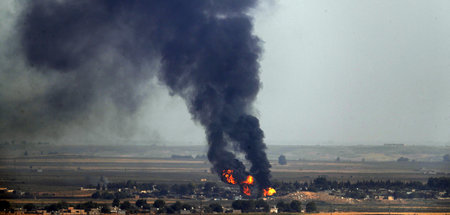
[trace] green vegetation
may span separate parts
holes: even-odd
[[[120,204],[120,209],[124,210],[128,210],[132,208],[132,206],[130,202],[128,201],[124,201],[124,202]]]
[[[8,201],[2,200],[0,202],[0,211],[7,211],[11,209],[11,205]]]
[[[223,212],[223,208],[221,204],[217,203],[213,203],[209,205],[209,208],[211,208],[211,211],[214,212],[222,213]]]
[[[55,204],[51,204],[45,207],[44,209],[48,212],[57,211],[68,207],[68,204],[65,202],[63,201]]]
[[[315,212],[317,211],[317,207],[315,202],[313,201],[308,203],[307,203],[305,207],[306,212]]]
[[[164,207],[165,205],[165,201],[160,199],[156,200],[155,200],[153,204],[154,207],[160,209]]]
[[[287,161],[285,156],[284,155],[280,155],[278,159],[278,163],[281,165],[287,165]]]
[[[36,209],[36,206],[32,203],[28,203],[24,205],[23,208],[27,211],[32,211]]]
[[[145,199],[140,199],[136,201],[135,205],[139,208],[143,209],[147,209],[147,210],[151,208],[150,206]]]
[[[112,206],[115,207],[119,207],[120,205],[120,200],[121,199],[115,198],[112,203]]]
[[[286,203],[282,201],[279,201],[276,205],[277,209],[278,207],[278,212],[301,212],[302,208],[301,207],[301,202],[296,200],[292,200],[290,203]]]
[[[268,212],[270,208],[268,203],[261,199],[259,200],[237,200],[232,202],[232,208],[236,210],[240,210],[247,213],[250,212]]]

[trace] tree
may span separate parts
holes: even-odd
[[[253,200],[235,200],[237,201],[233,201],[232,204],[233,209],[240,210],[242,210],[242,212],[248,212],[255,211],[256,207],[255,201]]]
[[[296,190],[300,190],[302,188],[302,184],[301,184],[297,181],[295,181],[293,185],[295,189]]]
[[[213,203],[209,205],[209,206],[213,212],[223,213],[221,212],[223,212],[223,208],[222,205],[221,205],[218,203]]]
[[[409,160],[410,159],[405,157],[401,157],[396,161],[399,162],[408,162]]]
[[[449,188],[450,186],[450,177],[444,177],[434,178],[432,177],[428,179],[427,186],[432,189],[437,190],[445,190]]]
[[[147,204],[146,200],[142,199],[140,199],[136,201],[135,205],[139,208],[143,208],[143,206]]]
[[[160,199],[158,199],[154,201],[153,205],[155,208],[159,208],[160,209],[164,207],[165,205],[165,201]]]
[[[213,213],[212,209],[208,206],[205,206],[203,209],[204,212],[208,214]]]
[[[36,209],[36,206],[32,203],[28,203],[24,205],[23,208],[28,211],[32,211]]]
[[[182,209],[186,210],[190,210],[194,207],[193,206],[186,203],[185,202],[182,206]]]
[[[157,189],[159,190],[158,195],[159,196],[163,196],[167,195],[169,190],[169,186],[165,184],[161,184],[163,185],[158,185]]]
[[[97,199],[101,198],[101,195],[99,191],[97,191],[91,195],[91,198]]]
[[[108,192],[104,192],[101,194],[101,198],[106,199],[114,199],[115,198],[114,194]]]
[[[170,207],[173,211],[178,212],[182,209],[182,203],[178,201],[175,202],[175,203],[170,206],[172,207]]]
[[[132,208],[132,206],[130,202],[128,201],[126,201],[121,204],[120,205],[120,209],[124,210],[128,210]]]
[[[290,206],[290,210],[293,212],[301,212],[301,202],[297,200],[293,200],[292,202],[291,200]]]
[[[232,208],[236,210],[241,210],[242,208],[242,206],[243,200],[235,200],[237,201],[233,201],[232,204]]]
[[[328,189],[328,187],[329,183],[325,177],[319,176],[318,178],[314,179],[313,184],[316,187],[323,190]]]
[[[101,211],[99,212],[104,213],[111,213],[111,212],[110,208],[106,205],[104,205],[101,209]]]
[[[48,211],[46,212],[57,211],[61,209],[69,207],[67,206],[69,205],[65,202],[63,201],[55,204],[51,204],[45,207],[45,211],[46,210]]]
[[[276,208],[277,207],[279,212],[289,212],[290,207],[288,207],[290,206],[282,201],[280,201],[276,204]]]
[[[255,205],[255,201],[253,200],[246,200],[248,201],[244,201],[242,207],[243,205],[242,210],[244,212],[248,212],[255,211],[256,206]]]
[[[205,192],[209,192],[213,190],[217,185],[215,182],[206,182],[204,185],[204,190]]]
[[[115,207],[119,207],[120,204],[120,200],[117,198],[115,198],[112,203],[112,206]]]
[[[98,204],[92,201],[89,201],[84,203],[80,205],[79,204],[77,208],[80,208],[85,210],[89,212],[90,210],[94,208],[98,208],[99,206]],[[67,207],[62,207],[65,208]]]
[[[165,211],[165,213],[170,214],[174,214],[176,211],[171,207],[164,207],[164,209],[162,210],[157,211],[160,213],[163,213],[161,212]]]
[[[151,204],[148,204],[146,200],[142,199],[140,199],[135,202],[137,203],[135,203],[138,208],[146,209],[147,210],[151,208],[150,205]]]
[[[47,206],[45,206],[45,210],[48,212],[57,211],[61,208],[58,208],[57,204],[51,204]]]
[[[287,161],[285,156],[284,155],[280,155],[278,159],[279,164],[282,165],[287,165]]]
[[[317,211],[317,207],[315,203],[316,202],[310,202],[306,204],[306,212],[313,212]]]
[[[257,209],[261,209],[261,207],[264,212],[268,212],[270,211],[270,207],[269,204],[262,199],[258,199],[260,200],[257,200],[255,204]]]
[[[4,200],[0,201],[0,211],[6,211],[10,209],[11,208],[11,204],[7,201]]]

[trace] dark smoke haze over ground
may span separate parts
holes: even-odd
[[[252,104],[260,88],[259,71],[259,61],[261,50],[259,39],[252,34],[253,26],[251,18],[246,13],[257,2],[240,0],[228,1],[114,1],[108,0],[100,1],[81,0],[77,1],[30,1],[26,6],[18,23],[21,42],[21,50],[29,66],[52,83],[45,93],[22,104],[0,104],[2,127],[18,134],[37,133],[44,125],[57,128],[61,125],[75,119],[89,111],[94,104],[106,98],[110,98],[122,114],[131,114],[138,109],[142,98],[141,86],[154,76],[167,86],[171,94],[181,96],[185,101],[194,120],[198,121],[205,129],[209,146],[208,157],[218,175],[225,169],[235,169],[237,179],[244,179],[249,173],[254,176],[259,188],[267,188],[270,184],[270,166],[265,152],[264,135],[260,128],[258,119],[252,114],[253,108]],[[21,111],[15,112],[9,111],[7,105],[22,107],[37,103],[41,106],[35,110],[26,110],[26,118]],[[237,159],[232,151],[243,152],[252,165],[248,174],[243,163]],[[51,82],[54,78],[59,81]]]

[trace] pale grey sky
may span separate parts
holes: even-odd
[[[261,64],[261,78],[263,85],[255,105],[268,144],[343,143],[371,143],[394,142],[421,144],[432,142],[449,144],[450,138],[450,1],[379,0],[375,1],[343,0],[283,0],[279,1],[263,1],[259,7],[254,9],[255,33],[263,42],[264,52]],[[82,118],[80,122],[99,123],[95,126],[84,127],[85,123],[75,123],[69,127],[64,140],[70,142],[84,140],[157,140],[174,144],[205,143],[203,129],[192,121],[185,105],[181,98],[169,96],[167,90],[155,80],[147,90],[152,92],[132,119],[118,119],[115,110],[98,110],[101,116]],[[17,95],[32,95],[37,92],[23,87],[16,89],[16,80],[33,85],[44,84],[38,75],[31,75],[21,61],[14,58],[14,66],[6,64],[0,66],[3,71],[17,69],[17,73],[6,73],[8,82],[0,88],[6,96],[17,99]],[[1,34],[0,41],[11,45],[0,49],[2,60],[8,60],[14,46],[14,16],[20,12],[20,4],[10,1],[3,1],[1,12],[4,21],[0,25],[0,29],[9,29]],[[18,90],[13,93],[4,93],[11,89]],[[117,122],[125,126],[122,132]]]
[[[284,1],[264,2],[255,11],[255,32],[264,42],[264,53],[262,61],[261,75],[263,87],[255,104],[264,130],[267,144],[324,143],[330,142],[343,143],[371,143],[394,142],[421,144],[432,142],[449,143],[450,136],[450,1],[366,1],[282,0]],[[169,99],[159,98],[164,106],[157,106],[162,110],[169,110],[174,113],[164,116],[150,113],[150,118],[165,117],[157,121],[163,123],[148,126],[158,131],[162,139],[187,139],[194,142],[203,140],[203,130],[194,127],[181,99]],[[180,135],[171,136],[173,129]]]
[[[450,141],[450,1],[360,1],[356,0],[342,1],[314,1],[282,0],[275,3],[263,5],[256,17],[256,33],[265,41],[261,75],[264,86],[256,106],[260,110],[262,125],[269,143],[304,141],[368,142],[401,142]]]

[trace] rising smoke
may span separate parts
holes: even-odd
[[[31,70],[50,83],[42,93],[27,100],[8,104],[0,100],[0,110],[10,110],[0,115],[1,126],[17,132],[38,132],[43,124],[57,127],[90,111],[93,104],[104,98],[110,98],[123,114],[132,114],[139,106],[142,99],[141,86],[154,76],[167,86],[171,95],[178,95],[184,99],[193,118],[205,128],[209,146],[208,157],[212,164],[214,171],[220,175],[224,169],[234,169],[236,178],[243,179],[252,173],[260,189],[270,187],[270,166],[265,151],[266,147],[263,141],[264,134],[260,128],[258,119],[252,115],[253,109],[252,104],[260,88],[259,71],[259,60],[261,52],[260,40],[252,34],[253,27],[251,17],[246,13],[257,2],[240,0],[218,1],[197,0],[181,1],[160,1],[80,0],[76,1],[54,0],[28,1],[18,22],[21,44],[20,50]],[[233,151],[243,152],[252,166],[248,173],[243,163],[237,159]],[[22,111],[11,111],[10,105],[24,106],[37,104],[38,108],[28,110],[25,118]],[[156,65],[157,69],[149,69],[148,65]]]

